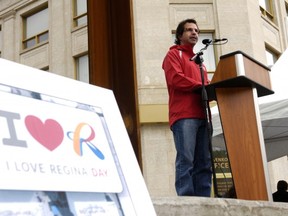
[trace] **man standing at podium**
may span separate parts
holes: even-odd
[[[173,134],[177,154],[176,157],[175,167],[176,171],[175,184],[176,191],[179,196],[204,196],[209,197],[211,192],[211,158],[209,148],[208,132],[206,127],[205,112],[202,100],[201,93],[199,93],[199,89],[202,85],[201,75],[199,67],[191,58],[195,55],[193,49],[198,40],[199,30],[196,20],[192,19],[188,19],[179,23],[176,32],[176,36],[175,45],[171,47],[164,59],[162,67],[165,73],[169,97],[169,124]],[[204,84],[208,84],[207,72],[204,66]]]

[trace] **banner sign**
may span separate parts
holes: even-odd
[[[122,192],[122,186],[113,156],[113,146],[107,129],[105,123],[105,119],[100,107],[92,107],[87,105],[26,90],[1,84],[0,87],[0,97],[2,102],[0,104],[0,139],[2,143],[0,146],[0,170],[1,176],[0,189],[12,189],[65,191],[114,192]]]
[[[152,216],[156,214],[126,129],[114,95],[111,90],[99,87],[48,72],[43,71],[0,58],[0,99],[0,215],[63,215],[67,216],[82,215]]]

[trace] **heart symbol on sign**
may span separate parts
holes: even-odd
[[[25,123],[26,127],[31,135],[42,145],[46,148],[52,151],[56,148],[61,144],[64,137],[64,133],[62,128],[60,124],[56,121],[52,119],[47,119],[43,124],[42,122],[39,118],[35,116],[30,115],[25,118]]]

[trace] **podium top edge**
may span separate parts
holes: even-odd
[[[233,56],[237,54],[240,54],[244,56],[257,64],[269,71],[271,71],[271,69],[265,65],[256,60],[245,53],[239,50],[233,52],[220,56],[220,59],[222,59]]]

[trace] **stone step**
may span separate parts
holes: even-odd
[[[263,201],[251,201],[236,199],[213,198],[195,197],[153,197],[152,200],[157,216],[222,216],[281,216],[288,215],[288,203],[273,202]]]

